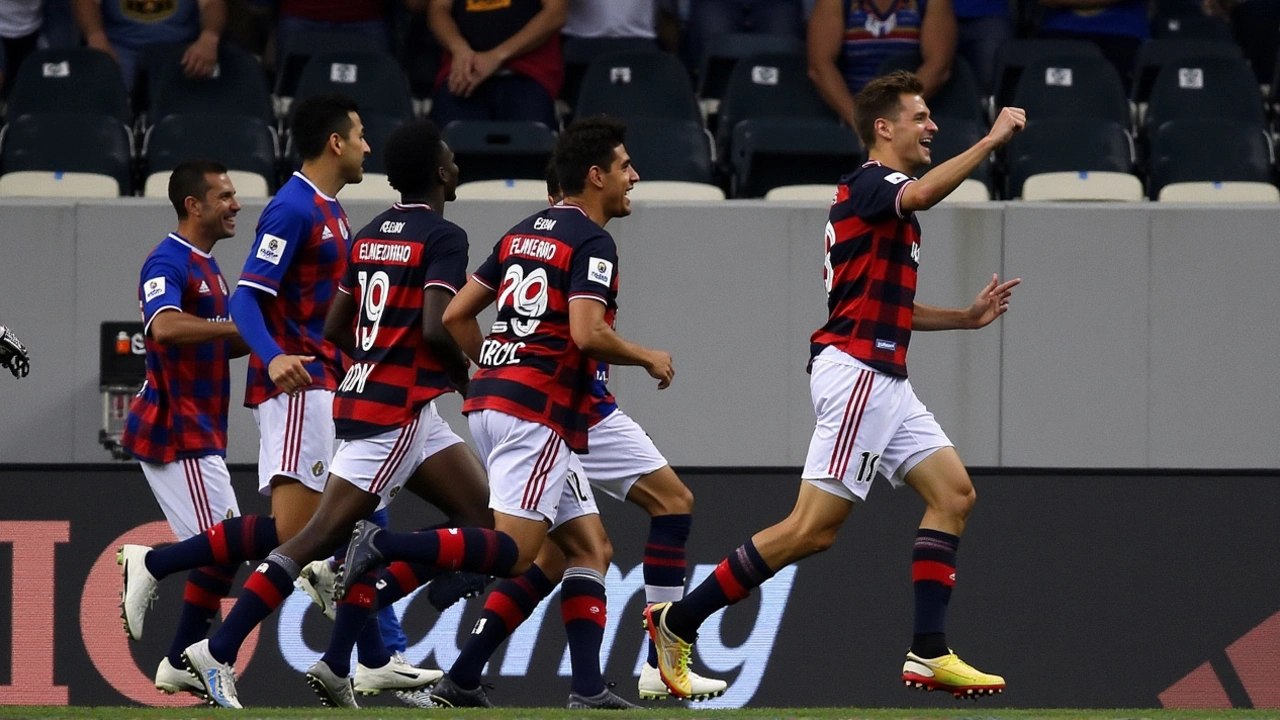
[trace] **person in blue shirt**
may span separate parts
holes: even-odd
[[[147,45],[165,43],[190,43],[181,60],[184,70],[189,77],[204,78],[212,76],[217,63],[218,44],[226,25],[227,11],[225,0],[171,0],[167,2],[135,2],[128,0],[71,0],[76,23],[88,46],[108,53],[120,64],[126,86],[132,88],[141,51]]]
[[[1139,48],[1150,35],[1147,0],[1038,0],[1044,12],[1038,37],[1086,40],[1098,45],[1106,59],[1114,65],[1128,90]]]

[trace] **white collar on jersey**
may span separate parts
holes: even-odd
[[[293,176],[301,179],[314,189],[315,192],[327,201],[336,202],[335,198],[329,196],[324,193],[308,178],[300,171],[294,171],[292,174]]]
[[[187,247],[192,252],[204,258],[211,258],[211,254],[198,249],[185,239],[176,233],[169,233],[167,237]]]
[[[579,212],[585,217],[589,217],[583,208],[575,204],[567,203],[563,200],[550,207],[553,209],[573,209]]]
[[[432,209],[430,205],[425,203],[412,203],[406,204],[398,202],[393,204],[393,208],[397,210],[424,209],[430,210]]]

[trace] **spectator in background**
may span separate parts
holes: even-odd
[[[553,129],[559,127],[554,102],[563,80],[563,65],[560,50],[560,33],[566,18],[566,0],[406,0],[411,8],[427,6],[429,28],[445,50],[432,105],[432,117],[442,129],[455,120],[504,120],[541,122]]]
[[[689,60],[693,67],[699,66],[708,41],[714,35],[725,33],[753,33],[802,37],[804,30],[804,8],[802,0],[691,0],[689,5],[687,41]]]
[[[808,35],[809,73],[817,91],[847,125],[854,125],[854,95],[874,76],[885,59],[899,53],[916,50],[921,54],[922,63],[915,73],[924,85],[924,98],[929,98],[949,79],[957,41],[956,19],[950,0],[817,0],[809,22]]]
[[[1127,91],[1131,84],[1132,74],[1139,48],[1150,35],[1146,0],[1038,0],[1044,11],[1038,36],[1044,38],[1074,39],[1090,41],[1098,46],[1108,61],[1118,70]]]
[[[1008,0],[954,0],[953,7],[957,22],[957,54],[965,59],[973,69],[982,92],[988,94],[993,93],[997,55],[1002,45],[1014,37],[1014,26]]]
[[[331,31],[354,33],[375,38],[383,49],[390,50],[390,39],[388,19],[388,4],[386,0],[279,0],[279,15],[277,27],[277,40],[280,50],[287,49],[290,36],[300,32]]]
[[[6,95],[24,59],[37,49],[37,42],[43,19],[43,0],[3,0],[0,4],[0,86]]]
[[[577,38],[636,38],[655,39],[657,35],[657,18],[655,0],[629,0],[623,3],[616,0],[567,0],[566,19],[562,32],[563,36]]]
[[[216,67],[218,45],[227,21],[225,0],[169,0],[165,2],[150,0],[72,0],[75,20],[87,44],[112,56],[120,64],[127,88],[132,89],[136,75],[137,62],[143,47],[158,43],[191,43],[182,57],[182,64],[187,76],[195,78],[210,77]]]

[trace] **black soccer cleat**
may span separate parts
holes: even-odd
[[[335,600],[343,600],[352,586],[368,571],[384,563],[383,555],[373,546],[373,539],[382,529],[378,526],[365,520],[360,520],[355,525],[347,551],[343,567],[339,569],[335,582]]]
[[[461,600],[475,597],[481,594],[484,590],[495,578],[484,574],[468,572],[455,571],[442,574],[431,581],[426,588],[428,602],[439,612],[443,612],[454,604]]]
[[[484,684],[473,690],[465,690],[456,685],[447,673],[432,689],[430,695],[432,701],[444,707],[461,708],[471,707],[486,708],[491,708],[495,707],[488,698]]]
[[[601,693],[588,697],[572,692],[569,695],[566,708],[579,710],[590,709],[615,710],[634,710],[643,709],[643,707],[632,703],[615,694],[612,690],[613,683],[609,683]]]

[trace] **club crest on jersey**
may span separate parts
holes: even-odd
[[[219,276],[218,279],[219,285],[223,295],[229,294],[228,288],[225,281],[223,277]]]
[[[321,476],[324,470],[324,465],[322,461],[318,461],[312,466],[311,471],[316,478]]]
[[[342,236],[344,240],[349,240],[350,236],[350,230],[348,225],[345,220],[339,220],[339,229]]]
[[[163,295],[166,289],[166,281],[164,277],[157,277],[149,280],[145,283],[144,290],[144,298],[147,303]]]
[[[608,286],[612,283],[614,264],[607,260],[591,257],[588,264],[588,279],[594,282]]]
[[[288,243],[284,238],[265,233],[256,254],[257,258],[278,266]]]
[[[389,493],[388,499],[393,499],[397,495],[401,488],[398,486],[391,489]],[[385,587],[385,581],[380,581]],[[381,587],[377,588],[381,590]]]

